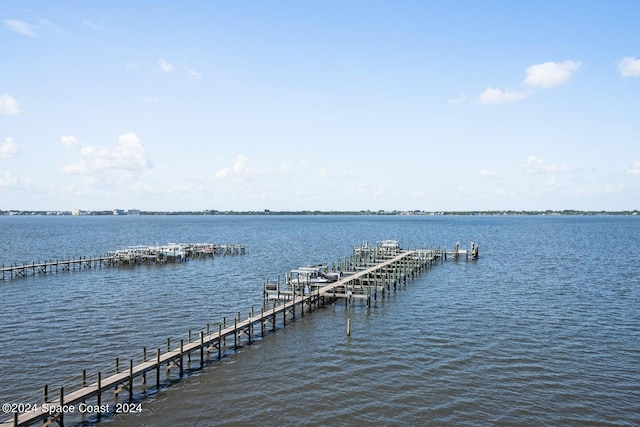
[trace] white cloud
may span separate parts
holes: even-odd
[[[483,169],[478,172],[478,176],[485,178],[494,178],[498,175],[497,174],[494,170],[485,169]]]
[[[35,32],[30,25],[22,21],[13,19],[6,19],[3,21],[6,28],[19,34],[30,37],[35,37],[36,33]]]
[[[65,165],[62,170],[66,173],[72,174],[89,175],[106,175],[112,178],[121,178],[130,176],[144,171],[153,167],[143,146],[139,139],[135,133],[128,133],[119,136],[118,145],[114,147],[98,148],[90,146],[85,146],[80,149],[80,160],[78,163]]]
[[[551,176],[547,178],[544,183],[545,188],[546,188],[549,190],[555,189],[557,186],[557,180],[556,176]]]
[[[534,93],[534,89],[542,89],[560,85],[566,83],[570,78],[580,67],[580,62],[567,60],[563,62],[548,62],[529,66],[526,71],[526,76],[521,86],[527,87],[531,89],[502,89],[493,87],[489,87],[482,93],[476,97],[475,102],[481,104],[507,104],[516,101],[526,99]],[[449,105],[464,104],[467,100],[465,95],[461,95],[456,98],[448,100]]]
[[[14,188],[19,186],[19,179],[9,171],[3,171],[0,175],[0,188],[4,188],[5,189],[10,188]]]
[[[99,25],[85,18],[83,18],[82,20],[81,18],[81,23],[85,26],[94,30],[100,30],[101,28]]]
[[[7,94],[3,94],[5,95],[0,96],[0,114],[9,115],[16,115],[20,113],[20,107],[18,102],[11,96]]]
[[[204,76],[202,74],[194,70],[187,67],[184,67],[184,69],[188,76],[195,79],[200,79]]]
[[[547,62],[530,66],[526,71],[527,75],[523,83],[527,86],[538,88],[547,88],[560,85],[566,83],[571,77],[580,67],[580,62],[567,60],[563,62]]]
[[[454,98],[448,100],[448,104],[451,105],[457,105],[464,104],[468,101],[467,97],[463,94],[460,94],[458,97]]]
[[[280,167],[276,174],[276,176],[285,177],[289,177],[294,175],[295,173],[295,168],[287,163],[283,163]]]
[[[370,188],[365,184],[360,184],[355,190],[350,188],[345,189],[342,194],[346,198],[350,199],[365,200],[370,201],[373,199],[384,197],[387,193],[386,189],[383,185],[379,185],[374,188]]]
[[[543,161],[533,156],[528,156],[526,160],[525,161],[525,166],[528,174],[529,173],[536,173],[543,168]]]
[[[63,145],[70,146],[76,145],[80,142],[73,136],[61,136],[61,142]]]
[[[18,154],[19,149],[19,145],[11,137],[7,137],[2,145],[0,145],[0,159],[9,159],[13,157]]]
[[[135,101],[147,104],[148,103],[155,103],[160,102],[162,98],[161,97],[156,95],[157,96],[142,96],[134,97]]]
[[[160,58],[157,62],[158,66],[157,70],[165,73],[169,73],[173,71],[174,67],[171,63],[162,58]]]
[[[618,62],[618,69],[622,77],[640,77],[640,59],[633,57],[626,57]]]
[[[230,168],[226,167],[223,168],[219,170],[214,174],[214,178],[217,179],[225,179],[229,177],[231,170]]]
[[[134,70],[146,72],[158,72],[168,74],[174,74],[178,69],[181,75],[182,72],[191,79],[203,79],[203,74],[189,67],[180,65],[181,66],[176,66],[164,58],[160,58],[153,63],[145,61],[140,62],[135,60],[130,60],[125,63],[126,70]]]
[[[245,156],[239,153],[235,158],[234,163],[232,167],[224,167],[216,172],[215,171],[214,178],[218,179],[237,178],[252,178],[258,176],[259,174],[251,165],[250,160]]]
[[[59,27],[58,27],[49,21],[45,19],[39,19],[38,22],[39,25],[51,33],[57,36],[61,37],[65,37],[67,34],[65,30]]]
[[[493,88],[489,87],[478,97],[478,102],[484,104],[503,104],[508,103],[519,100],[524,99],[531,95],[531,92],[527,91],[508,90],[504,90],[497,88]]]
[[[533,156],[528,156],[525,162],[525,169],[526,173],[531,174],[556,173],[563,173],[570,172],[571,168],[565,164],[560,165],[550,164],[545,164],[542,160],[537,158]]]
[[[246,177],[250,177],[254,175],[254,172],[250,166],[248,158],[240,154],[237,155],[234,163],[233,170],[234,175],[239,176]]]
[[[633,175],[640,175],[640,162],[635,162],[627,172],[628,174]]]
[[[322,178],[342,178],[347,177],[350,175],[346,172],[342,171],[329,171],[325,168],[321,168],[319,172],[319,176]]]

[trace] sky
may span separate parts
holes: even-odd
[[[217,1],[5,1],[0,2],[0,210],[93,210],[136,209],[153,211],[246,210],[298,211],[421,210],[426,211],[493,210],[640,210],[640,2],[634,0],[474,1]]]

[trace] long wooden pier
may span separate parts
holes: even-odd
[[[142,264],[163,264],[169,262],[182,262],[192,258],[196,258],[245,254],[247,249],[242,245],[217,244],[209,243],[171,243],[161,246],[132,246],[122,249],[111,251],[104,255],[98,256],[79,257],[73,259],[44,261],[18,264],[14,263],[9,266],[1,265],[0,273],[3,280],[33,275],[50,274],[66,271],[114,267]]]
[[[251,343],[259,332],[261,338],[270,330],[275,331],[278,326],[284,327],[288,321],[341,298],[348,304],[353,304],[357,300],[365,300],[369,304],[379,296],[383,298],[393,289],[412,280],[438,262],[443,262],[461,250],[443,251],[439,249],[420,249],[405,251],[390,241],[373,248],[364,245],[354,250],[354,254],[333,266],[332,274],[325,272],[326,282],[294,283],[290,281],[280,289],[270,289],[268,279],[264,286],[265,300],[259,312],[253,310],[243,319],[239,312],[231,324],[225,319],[213,329],[209,325],[193,339],[190,332],[187,341],[181,340],[178,345],[172,346],[169,339],[164,353],[159,347],[153,357],[148,357],[145,347],[141,360],[129,359],[128,368],[122,369],[117,359],[115,373],[103,375],[102,371],[89,378],[84,371],[81,379],[71,391],[61,386],[55,396],[49,394],[49,387],[45,385],[41,403],[23,402],[3,404],[4,416],[0,413],[0,427],[15,427],[32,425],[36,423],[46,426],[54,424],[64,426],[65,418],[99,420],[103,417],[122,412],[137,412],[141,410],[140,396],[152,392],[159,392],[171,377],[171,371],[178,371],[178,378],[182,378],[187,371],[204,368],[209,362],[222,360],[226,351],[238,349],[244,343]],[[278,298],[271,303],[268,298],[274,291]],[[192,357],[195,353],[197,362],[192,368]],[[156,377],[149,386],[148,377]],[[475,255],[472,259],[478,258],[475,244]],[[121,394],[127,395],[123,400]]]

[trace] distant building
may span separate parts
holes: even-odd
[[[140,210],[138,209],[129,209],[127,212],[128,215],[140,215]]]
[[[126,215],[125,210],[121,209],[113,209],[113,215]]]

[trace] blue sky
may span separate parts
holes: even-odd
[[[171,1],[4,1],[0,5],[0,210],[140,209],[145,210],[426,210],[632,210],[640,207],[640,1]]]

